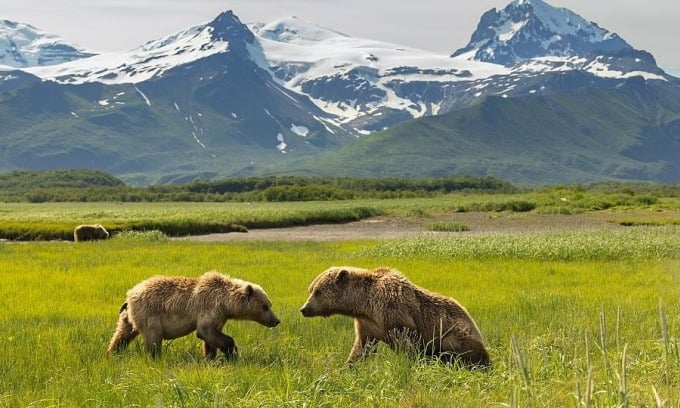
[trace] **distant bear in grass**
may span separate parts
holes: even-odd
[[[327,316],[338,314],[354,318],[356,339],[348,358],[348,363],[352,364],[375,350],[378,342],[383,341],[393,349],[411,350],[421,355],[437,357],[446,362],[457,361],[468,367],[489,367],[491,362],[478,328],[464,307],[455,300],[426,290],[413,284],[398,271],[388,268],[370,270],[353,267],[331,267],[316,277],[309,287],[310,295],[300,312],[306,317]]]
[[[120,309],[117,327],[108,347],[108,353],[121,352],[139,333],[144,337],[146,350],[155,358],[161,353],[162,339],[174,339],[196,331],[197,337],[203,341],[203,355],[210,359],[214,359],[219,348],[229,360],[237,357],[237,348],[233,338],[223,333],[222,330],[228,319],[255,321],[267,327],[276,327],[280,322],[271,308],[272,303],[262,288],[255,284],[210,271],[197,278],[156,276],[139,283],[127,292],[126,300]]]
[[[74,233],[74,241],[77,242],[81,241],[102,240],[109,238],[109,233],[102,225],[98,224],[94,224],[90,225],[80,225],[75,228]]]

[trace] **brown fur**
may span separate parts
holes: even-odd
[[[74,233],[74,241],[77,242],[82,241],[99,240],[108,239],[109,235],[108,231],[100,224],[94,224],[90,225],[80,225],[75,228]]]
[[[487,367],[492,365],[479,330],[469,313],[454,299],[430,292],[413,284],[398,271],[388,268],[370,270],[353,267],[331,267],[316,277],[309,287],[310,295],[300,312],[306,317],[323,316],[338,314],[354,318],[356,339],[348,358],[348,363],[352,364],[375,350],[378,342],[382,341],[394,349],[406,348],[422,355],[436,357],[446,361],[457,361],[468,367],[476,366]]]
[[[136,337],[141,334],[145,341],[146,350],[155,357],[160,354],[162,340],[178,338],[195,331],[203,343],[203,354],[208,358],[215,358],[219,348],[229,358],[236,358],[237,349],[233,338],[223,333],[222,329],[229,319],[250,320],[272,328],[280,323],[271,309],[271,302],[262,288],[255,284],[226,276],[216,272],[210,271],[197,278],[156,276],[139,283],[127,292],[126,300],[120,309],[117,327],[108,347],[108,353],[121,352]]]

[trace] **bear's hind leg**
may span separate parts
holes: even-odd
[[[160,356],[162,349],[162,339],[160,334],[152,333],[148,334],[146,333],[142,333],[145,341],[145,348],[148,353],[154,358],[158,358]]]
[[[237,358],[238,351],[233,338],[223,333],[219,330],[213,327],[207,326],[209,327],[201,327],[197,328],[197,337],[205,342],[204,351],[207,358],[213,358],[217,355],[215,349],[218,349],[222,351],[227,359],[232,360]]]
[[[119,353],[126,349],[130,342],[136,338],[139,334],[139,333],[129,321],[127,309],[127,304],[124,304],[121,308],[117,325],[116,330],[109,344],[107,351],[108,354]]]

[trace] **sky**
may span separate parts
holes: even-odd
[[[267,22],[280,18],[293,16],[353,36],[385,41],[448,55],[467,44],[483,12],[493,8],[504,8],[511,0],[420,0],[416,2],[412,0],[6,0],[0,0],[0,18],[30,24],[44,31],[60,36],[68,42],[95,51],[128,51],[145,43],[212,20],[222,11],[231,10],[245,23]],[[552,6],[565,7],[607,29],[616,33],[634,47],[651,52],[661,68],[674,75],[680,76],[680,8],[676,0],[547,0]]]

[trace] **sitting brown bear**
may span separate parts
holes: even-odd
[[[267,327],[276,327],[280,322],[271,309],[271,302],[262,288],[255,284],[210,271],[197,278],[156,276],[141,282],[128,291],[126,300],[120,309],[117,327],[108,347],[108,353],[119,352],[125,349],[130,342],[141,333],[145,341],[146,350],[155,358],[161,353],[161,343],[163,339],[174,339],[196,331],[197,337],[203,341],[203,355],[211,359],[216,357],[217,349],[221,350],[228,359],[237,357],[237,348],[232,337],[224,334],[222,330],[228,319],[248,320],[255,321]]]
[[[395,350],[405,346],[421,355],[437,357],[448,362],[457,361],[468,367],[489,367],[491,362],[480,333],[475,323],[464,307],[455,300],[426,290],[413,284],[398,271],[388,268],[370,270],[352,267],[331,267],[316,277],[309,287],[310,296],[301,309],[302,316],[308,317],[338,314],[354,318],[356,339],[348,358],[350,365],[375,350],[378,342],[383,341]]]
[[[109,233],[102,225],[98,224],[93,224],[91,225],[80,225],[75,228],[74,233],[74,241],[77,242],[81,241],[100,240],[109,239]]]

